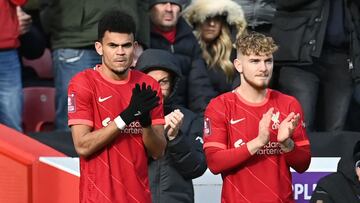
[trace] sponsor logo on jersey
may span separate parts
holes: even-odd
[[[107,97],[100,97],[99,96],[98,101],[101,103],[111,98],[113,96],[111,95]]]
[[[71,93],[73,94],[68,95],[68,113],[75,113],[76,111],[76,98],[75,93]]]
[[[237,140],[234,144],[234,147],[237,148],[241,146],[247,144],[241,139]]]
[[[230,124],[232,124],[233,125],[238,123],[246,119],[244,118],[242,118],[240,119],[235,120],[233,119],[230,120]]]
[[[211,135],[211,123],[209,118],[205,118],[204,121],[204,135],[208,135],[207,136]]]
[[[278,155],[282,153],[282,151],[280,147],[280,143],[276,142],[271,142],[270,140],[270,142],[258,151],[257,152],[256,154],[261,155]]]
[[[142,134],[142,127],[139,121],[133,121],[122,130],[120,132],[123,134],[129,134],[133,135],[138,134]],[[111,120],[110,117],[106,117],[106,118],[102,120],[102,124],[104,128],[105,127],[110,124]]]

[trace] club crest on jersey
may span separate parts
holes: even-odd
[[[277,130],[279,127],[280,123],[279,116],[280,118],[280,113],[279,111],[277,112],[272,114],[271,121],[272,119],[273,125],[272,123],[272,128],[273,130]]]
[[[207,136],[211,135],[211,128],[210,119],[209,118],[205,118],[204,121],[204,135]]]
[[[75,93],[71,93],[73,94],[68,95],[68,113],[75,113],[76,111],[76,104]]]

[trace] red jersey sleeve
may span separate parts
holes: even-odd
[[[82,73],[77,75],[70,81],[68,89],[68,124],[69,126],[77,124],[82,124],[87,125],[92,127],[94,126],[93,109],[93,94],[88,80],[84,74]]]
[[[294,98],[294,103],[293,101],[290,105],[290,112],[300,113],[300,121],[292,136],[292,138],[295,144],[294,148],[291,152],[285,153],[285,157],[286,161],[288,164],[290,166],[295,170],[300,173],[305,171],[309,167],[311,159],[310,144],[306,131],[306,128],[304,120],[304,116],[303,111],[299,102]]]
[[[13,4],[17,6],[22,6],[23,5],[28,1],[26,0],[10,0]]]
[[[251,157],[246,145],[241,146],[237,148],[227,148],[228,138],[226,112],[224,102],[220,97],[211,101],[206,109],[205,113],[204,126],[204,149],[209,169],[215,174],[221,173],[232,169],[238,166],[249,158]]]

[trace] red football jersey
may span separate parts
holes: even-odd
[[[134,121],[121,131],[119,136],[112,143],[89,158],[80,158],[80,202],[121,202],[125,203],[132,202],[151,202],[151,195],[148,178],[147,163],[148,158],[142,139],[142,127],[138,121]],[[98,66],[93,69],[89,69],[81,72],[74,77],[70,82],[68,90],[68,109],[69,125],[80,124],[91,126],[95,130],[105,127],[111,122],[128,106],[132,94],[132,90],[136,83],[142,84],[144,82],[157,91],[160,98],[160,103],[156,108],[151,111],[152,124],[164,124],[163,106],[162,97],[158,83],[149,76],[133,69],[129,71],[128,79],[124,81],[117,81],[109,79],[100,72],[101,66]]]
[[[291,185],[292,181],[289,167],[293,167],[296,171],[303,172],[308,168],[311,158],[309,141],[305,129],[305,124],[303,118],[303,113],[300,105],[294,97],[288,96],[274,90],[268,89],[266,99],[261,103],[255,104],[245,101],[239,94],[234,91],[221,95],[210,102],[205,112],[204,129],[204,147],[209,169],[215,173],[221,173],[223,178],[222,199],[222,203],[257,202],[294,202]],[[290,112],[300,113],[300,121],[292,136],[295,146],[293,151],[286,153],[282,152],[277,141],[277,132],[279,125],[282,121]],[[263,115],[272,107],[274,107],[270,125],[270,142],[255,154],[251,156],[246,143],[252,140],[258,136],[258,132],[259,122]]]

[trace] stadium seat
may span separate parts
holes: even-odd
[[[51,79],[53,78],[53,74],[52,63],[51,53],[49,49],[45,49],[45,50],[42,56],[39,58],[32,60],[27,59],[23,57],[22,58],[23,65],[26,67],[30,67],[30,68],[34,69],[38,77],[42,79]]]
[[[55,111],[55,87],[24,87],[23,90],[24,96],[23,123],[23,127],[24,133],[46,131],[50,131],[54,129]]]

